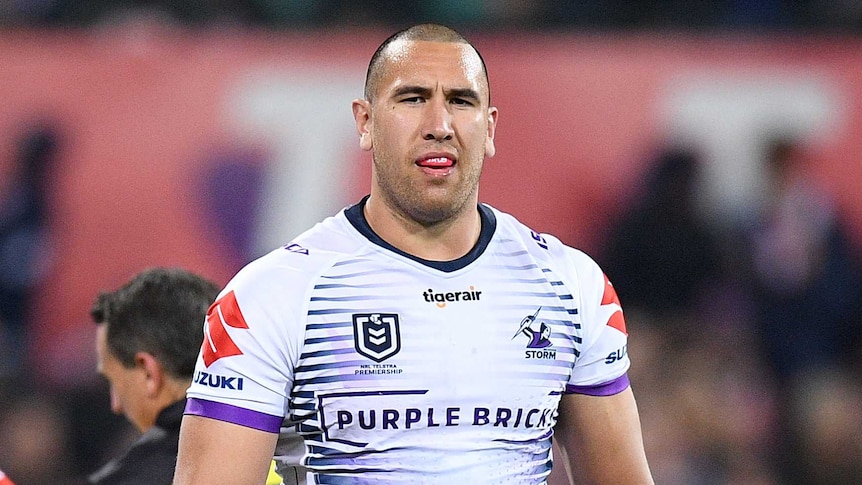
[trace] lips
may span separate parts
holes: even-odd
[[[455,165],[455,160],[447,156],[436,156],[434,157],[422,158],[415,163],[419,166],[426,168],[449,168]]]

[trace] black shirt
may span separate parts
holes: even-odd
[[[123,455],[109,462],[99,470],[88,477],[88,483],[94,485],[170,485],[172,481],[178,453],[179,432],[186,401],[183,399],[165,408],[158,416],[154,426],[140,437]]]

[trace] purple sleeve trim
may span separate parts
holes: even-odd
[[[567,385],[566,387],[565,394],[581,394],[595,396],[608,396],[617,394],[629,387],[630,383],[626,373],[623,375],[609,382],[597,385],[583,386]]]
[[[184,414],[200,416],[219,420],[248,427],[255,429],[273,433],[279,433],[281,425],[283,421],[282,417],[267,414],[217,402],[193,398],[189,398],[187,401]]]

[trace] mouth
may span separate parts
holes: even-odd
[[[453,169],[457,162],[454,158],[449,155],[431,155],[420,158],[415,162],[417,166],[423,169],[423,171],[431,175],[440,176],[448,175]]]

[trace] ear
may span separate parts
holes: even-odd
[[[360,138],[359,146],[364,151],[368,151],[373,148],[371,133],[372,128],[371,115],[371,105],[369,101],[364,99],[355,99],[352,103],[352,109],[356,125]]]
[[[487,137],[485,143],[485,154],[486,158],[490,158],[494,156],[496,151],[494,140],[498,115],[498,109],[492,106],[488,108],[487,121],[488,122],[487,129]]]
[[[142,351],[135,354],[135,360],[136,364],[144,373],[145,380],[144,383],[147,396],[154,397],[158,395],[164,385],[165,373],[161,364],[152,354]]]

